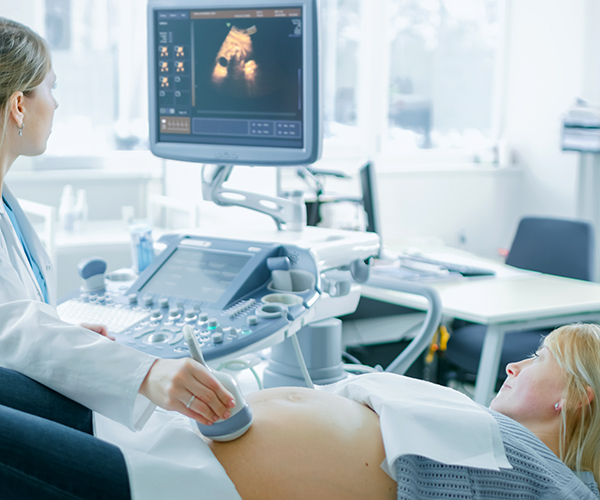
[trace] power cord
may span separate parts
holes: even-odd
[[[231,360],[221,363],[217,369],[219,371],[225,368],[234,371],[242,371],[248,368],[252,373],[257,382],[259,390],[263,390],[264,388],[259,376],[254,367],[260,362],[260,358],[255,358],[252,363],[241,359],[237,359]]]
[[[314,384],[311,378],[304,359],[299,343],[296,333],[291,336],[292,341],[298,362],[300,368],[304,378],[306,384],[308,388],[313,389],[315,388]]]

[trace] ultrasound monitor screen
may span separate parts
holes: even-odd
[[[211,303],[217,303],[234,279],[250,259],[250,255],[217,252],[201,251],[197,249],[178,248],[164,263],[142,288],[141,292],[187,299]]]
[[[298,149],[305,146],[303,130],[303,7],[261,9],[252,8],[194,9],[159,9],[154,12],[154,39],[157,67],[153,70],[157,80],[156,109],[158,142],[245,146]]]

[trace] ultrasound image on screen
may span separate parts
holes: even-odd
[[[239,98],[255,98],[270,94],[277,87],[281,85],[277,75],[278,71],[271,71],[271,75],[267,74],[267,64],[257,64],[253,46],[253,37],[257,32],[256,25],[246,29],[240,29],[233,25],[222,45],[217,55],[212,77],[212,81],[217,92]]]
[[[300,9],[282,9],[285,14],[280,16],[260,10],[175,11],[173,19],[160,12],[156,21],[159,87],[158,100],[161,140],[195,143],[298,148],[304,147],[303,128],[303,22]]]
[[[179,248],[173,253],[143,287],[140,291],[164,296],[211,303],[217,303],[231,283],[251,257],[250,255],[211,252]]]
[[[257,111],[276,113],[277,116],[287,115],[288,119],[296,118],[299,106],[299,83],[298,72],[301,67],[301,47],[296,39],[288,40],[293,25],[289,19],[284,20],[284,24],[278,25],[274,23],[277,19],[267,21],[258,19],[228,21],[222,20],[203,21],[214,23],[209,29],[203,25],[204,33],[198,37],[207,57],[212,56],[209,61],[211,72],[205,65],[206,61],[198,60],[197,70],[199,102],[205,110],[215,106],[222,110],[228,109],[242,113]],[[218,97],[214,95],[226,96],[226,100]],[[207,93],[202,96],[202,90]],[[231,97],[237,99],[232,102]]]

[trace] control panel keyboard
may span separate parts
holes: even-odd
[[[85,302],[81,300],[72,299],[64,302],[57,306],[57,311],[59,316],[63,321],[74,324],[87,323],[105,325],[110,332],[118,334],[149,317],[151,311],[138,310],[108,303],[95,303]]]
[[[183,334],[183,326],[190,325],[206,360],[210,361],[264,348],[280,341],[299,328],[316,313],[312,306],[320,296],[316,261],[310,250],[271,243],[178,235],[169,245],[133,283],[96,290],[82,290],[78,297],[60,304],[57,309],[60,317],[67,322],[104,324],[118,342],[163,358],[179,358],[191,355]]]

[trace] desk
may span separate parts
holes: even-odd
[[[476,402],[487,406],[491,400],[506,331],[535,328],[553,327],[577,321],[586,322],[600,321],[600,284],[518,270],[497,264],[487,265],[498,271],[497,277],[464,278],[430,283],[440,294],[443,315],[478,323],[488,326],[481,356],[474,397]],[[363,286],[361,293],[365,297],[422,310],[427,308],[426,302],[420,297],[403,293]],[[485,267],[485,261],[479,259],[471,263]],[[441,259],[440,255],[427,253],[430,257]],[[454,261],[464,262],[464,258]]]

